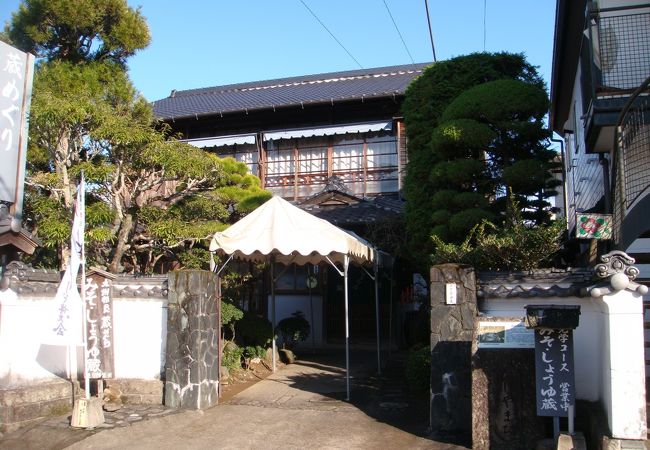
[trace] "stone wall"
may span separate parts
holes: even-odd
[[[535,448],[540,440],[553,437],[552,419],[537,416],[536,405],[534,343],[510,345],[507,341],[492,348],[478,346],[478,335],[482,324],[493,322],[501,326],[505,323],[523,323],[526,304],[583,304],[581,323],[584,319],[584,326],[577,331],[577,345],[581,346],[576,363],[592,375],[597,369],[597,364],[592,367],[597,357],[596,347],[598,324],[600,314],[594,311],[579,297],[592,278],[593,272],[589,270],[542,269],[528,272],[480,272],[477,277],[480,318],[477,322],[472,352],[472,409],[473,420],[472,441],[474,449],[526,449]],[[591,385],[587,379],[582,379],[580,386],[588,392]],[[594,348],[585,348],[590,341]]]
[[[496,450],[525,449],[535,448],[538,441],[548,436],[546,428],[549,420],[536,416],[535,368],[534,349],[478,349],[475,344],[472,359],[472,377],[473,425],[472,440],[474,449]]]
[[[47,344],[43,337],[54,322],[55,305],[54,298],[61,275],[56,271],[35,269],[18,262],[12,262],[7,267],[5,274],[9,282],[6,289],[0,289],[0,431],[10,431],[49,415],[69,413],[73,404],[74,392],[67,372],[68,360],[65,346]],[[163,371],[167,316],[167,276],[138,277],[122,275],[113,280],[113,311],[116,378],[105,380],[106,385],[120,385],[126,403],[163,404],[163,383],[161,375]],[[83,386],[83,356],[79,346],[76,375]]]
[[[111,379],[104,382],[104,387],[109,388],[120,393],[120,400],[125,404],[134,404],[157,405],[163,404],[164,395],[164,382],[160,380],[117,379]]]
[[[26,388],[22,387],[13,389],[0,389],[0,432],[10,432],[34,422],[45,417],[61,415],[71,411],[74,400],[80,393],[78,385],[65,380],[52,380]]]
[[[169,273],[169,295],[165,376],[165,405],[172,407],[190,409],[203,409],[212,406],[218,402],[219,385],[220,329],[220,297],[218,276],[211,272],[194,270]]]

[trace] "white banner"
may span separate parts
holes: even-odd
[[[84,199],[85,183],[82,175],[78,188],[75,206],[75,214],[71,233],[70,258],[68,266],[59,285],[55,299],[56,309],[56,321],[53,330],[53,339],[48,339],[54,344],[83,344],[82,331],[82,303],[76,281],[81,263],[83,244],[84,246],[85,203]]]

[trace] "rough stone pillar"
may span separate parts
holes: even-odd
[[[471,348],[475,319],[477,314],[475,273],[473,267],[455,264],[445,264],[432,267],[430,272],[431,286],[431,350],[432,354],[431,373],[430,428],[433,434],[467,436],[471,434]],[[448,304],[446,291],[450,290],[452,303],[454,286],[446,287],[455,284],[455,304]]]
[[[165,405],[172,407],[190,409],[205,409],[218,403],[219,381],[220,296],[218,278],[214,273],[207,271],[189,270],[169,273],[167,336],[165,372]]]

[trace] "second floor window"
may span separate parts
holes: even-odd
[[[266,142],[266,155],[267,167],[265,177],[265,187],[273,192],[286,198],[303,198],[321,191],[329,177],[336,176],[341,178],[351,193],[361,196],[398,191],[397,147],[396,138],[387,132],[379,132],[293,139],[283,139]]]

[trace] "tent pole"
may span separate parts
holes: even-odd
[[[348,302],[348,275],[349,259],[349,255],[346,254],[344,257],[344,294],[345,316],[345,337],[346,359],[346,395],[347,393],[346,401],[350,401],[350,385],[349,362],[349,325]]]
[[[376,320],[376,325],[377,347],[377,354],[378,374],[381,375],[381,371],[380,340],[380,328],[379,305],[379,266],[377,262],[375,262],[374,266],[374,270],[375,278],[374,276],[375,286],[375,298]]]
[[[392,357],[391,356],[393,327],[392,319],[393,319],[393,287],[394,278],[393,267],[391,267],[390,284],[389,310],[389,327],[388,350],[388,358]]]
[[[314,321],[313,300],[312,289],[311,282],[309,282],[309,287],[308,285],[309,290],[310,306],[311,324],[312,346],[312,354],[315,350],[315,325]],[[309,265],[305,268],[307,268],[307,281],[311,275],[310,276],[309,269]]]
[[[275,260],[274,256],[271,256],[271,268],[270,272],[271,276],[271,285],[272,317],[272,368],[274,373],[276,370],[276,340],[275,336],[276,320],[276,312],[275,285],[275,281],[274,270]]]

